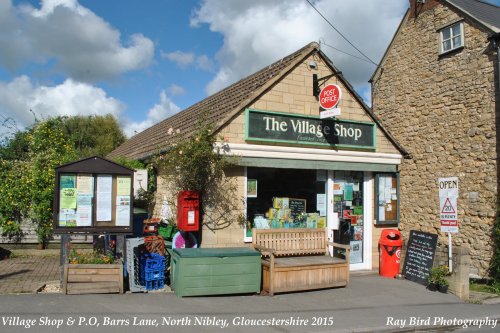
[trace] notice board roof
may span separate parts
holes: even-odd
[[[60,172],[75,173],[77,172],[82,173],[121,174],[125,174],[130,175],[134,173],[134,170],[123,166],[119,164],[114,162],[97,156],[86,158],[81,160],[75,161],[56,167],[56,172]]]

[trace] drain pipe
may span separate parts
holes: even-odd
[[[497,60],[497,64],[496,79],[497,87],[496,106],[496,110],[500,112],[500,33],[497,33],[489,38],[492,42],[493,49],[494,48],[496,48]]]

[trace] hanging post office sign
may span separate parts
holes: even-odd
[[[315,117],[265,111],[250,109],[246,109],[246,141],[273,142],[279,142],[306,145],[314,145],[338,147],[347,147],[365,149],[375,149],[376,145],[376,127],[375,123],[363,122],[335,119],[322,119]]]

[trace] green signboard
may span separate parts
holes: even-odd
[[[318,117],[313,117],[248,109],[246,111],[246,141],[265,141],[290,143],[310,145],[317,145],[341,147],[348,147],[366,149],[375,149],[376,143],[376,127],[375,123],[353,121],[334,119],[321,119]]]

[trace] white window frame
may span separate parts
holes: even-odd
[[[439,44],[440,54],[444,54],[461,48],[464,47],[464,27],[463,22],[458,22],[453,24],[452,24],[445,27],[439,30]],[[460,34],[458,35],[453,35],[453,28],[458,25],[460,28]],[[451,48],[446,50],[444,48],[444,42],[448,40],[451,42]],[[457,36],[460,36],[460,45],[454,45],[453,39]],[[445,40],[444,41],[443,32],[448,31],[450,32],[450,38]]]

